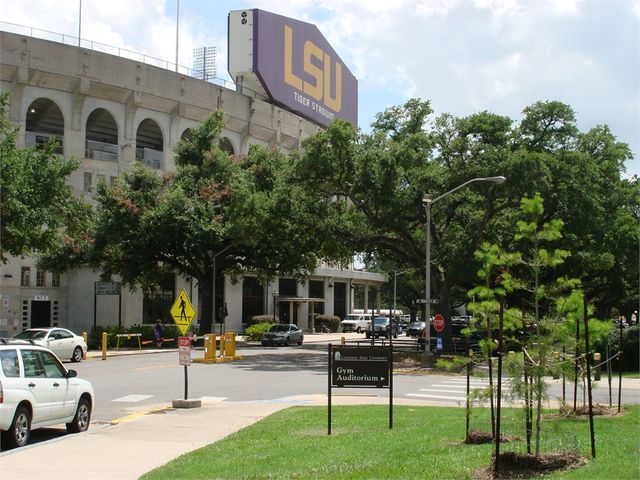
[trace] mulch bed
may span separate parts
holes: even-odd
[[[487,432],[483,431],[470,429],[466,438],[463,443],[471,445],[472,444],[482,444],[493,443],[493,436],[491,432]],[[518,440],[519,437],[512,435],[506,435],[502,434],[501,437],[501,443],[509,442]]]
[[[561,470],[566,470],[579,467],[587,463],[586,458],[574,453],[546,453],[536,456],[529,454],[510,452],[500,453],[499,473],[494,476],[494,464],[478,472],[480,479],[526,479]]]

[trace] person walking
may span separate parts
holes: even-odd
[[[160,319],[157,319],[156,323],[154,327],[154,335],[157,347],[160,348],[162,347],[163,339],[163,326]]]

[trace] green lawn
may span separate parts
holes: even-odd
[[[396,406],[394,410],[394,429],[388,430],[388,407],[378,406],[333,407],[332,435],[328,437],[326,407],[294,407],[277,413],[216,443],[187,454],[145,475],[143,479],[263,479],[476,479],[478,470],[490,464],[493,445],[463,445],[465,426],[465,410],[458,408]],[[625,415],[618,417],[595,417],[596,458],[583,467],[542,477],[558,479],[640,479],[640,406],[624,408]],[[543,424],[544,431],[542,450],[553,451],[564,449],[590,457],[589,426],[588,419],[556,420],[548,417]],[[522,436],[521,410],[504,409],[503,432]],[[483,430],[489,427],[487,410],[474,409],[470,427]],[[526,451],[523,441],[516,441],[502,445],[501,451]]]

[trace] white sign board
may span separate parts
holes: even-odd
[[[178,337],[179,361],[179,365],[191,365],[191,339],[188,337]]]

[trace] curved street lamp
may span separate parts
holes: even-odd
[[[422,203],[425,209],[426,217],[425,229],[426,231],[426,247],[425,251],[426,263],[425,294],[425,324],[426,328],[425,349],[425,361],[428,365],[432,365],[433,361],[433,355],[431,351],[430,319],[431,315],[430,297],[431,287],[430,283],[431,267],[431,263],[430,259],[431,253],[431,238],[430,229],[431,217],[430,213],[432,204],[438,201],[448,195],[474,182],[488,182],[500,184],[506,182],[506,177],[502,176],[494,176],[492,177],[481,177],[471,179],[435,198],[434,199],[432,194],[426,193],[423,194]]]

